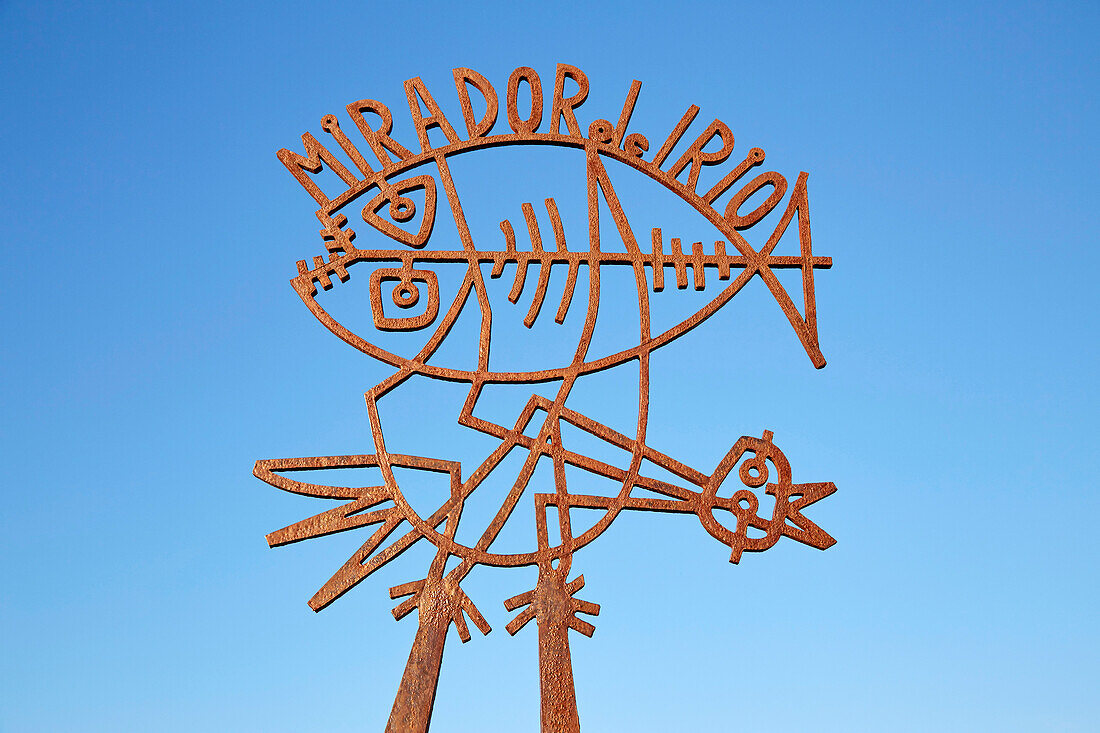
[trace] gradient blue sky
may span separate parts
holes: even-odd
[[[353,99],[389,102],[406,145],[411,143],[401,83],[419,74],[453,113],[451,67],[474,67],[503,89],[511,68],[528,64],[550,79],[557,61],[579,65],[594,84],[581,120],[615,115],[632,78],[644,81],[637,125],[658,138],[691,102],[730,124],[741,152],[759,144],[789,178],[808,170],[815,250],[836,260],[818,279],[821,344],[830,365],[816,372],[759,283],[737,306],[659,354],[651,440],[698,468],[713,466],[738,436],[773,428],[800,481],[834,480],[840,491],[810,512],[839,542],[825,554],[789,541],[735,565],[696,522],[652,515],[622,519],[574,564],[589,582],[582,595],[603,605],[595,637],[572,643],[585,730],[1091,731],[1100,719],[1098,608],[1096,310],[1100,12],[1095,4],[864,3],[860,4],[665,3],[531,4],[155,4],[11,2],[0,3],[0,124],[5,140],[0,222],[8,279],[4,294],[1,423],[5,476],[0,516],[0,731],[381,730],[415,630],[414,616],[395,624],[385,589],[422,573],[416,557],[391,565],[319,615],[304,603],[363,539],[348,534],[269,551],[262,535],[328,506],[278,492],[250,476],[255,458],[371,451],[361,393],[389,372],[324,331],[287,285],[295,260],[319,253],[314,206],[273,155]],[[448,647],[432,731],[536,730],[538,719],[535,629],[508,638],[502,599],[529,587],[531,575],[476,571],[467,587],[495,631]],[[425,452],[484,446],[432,437],[436,425],[454,426],[456,394],[422,387],[392,429]],[[469,180],[536,201],[543,189],[507,160],[500,174],[471,163]],[[613,413],[615,390],[589,394]]]

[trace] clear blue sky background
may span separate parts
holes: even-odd
[[[319,615],[304,603],[363,539],[349,534],[269,551],[262,535],[328,506],[279,492],[249,475],[255,458],[370,452],[361,393],[389,372],[324,331],[286,285],[296,261],[320,252],[313,204],[273,156],[350,101],[370,97],[392,105],[400,138],[412,146],[401,82],[420,74],[457,121],[450,68],[469,65],[503,89],[511,68],[530,64],[549,80],[558,60],[582,67],[594,87],[580,118],[615,117],[631,78],[645,82],[635,125],[657,139],[691,102],[730,124],[742,152],[758,144],[789,178],[808,170],[815,249],[836,261],[818,280],[821,344],[830,366],[816,372],[759,282],[706,326],[660,353],[651,432],[655,445],[707,471],[739,436],[773,428],[800,481],[834,480],[840,491],[810,512],[839,542],[825,554],[789,541],[731,567],[725,550],[688,517],[624,517],[574,565],[589,581],[581,596],[604,605],[595,637],[572,643],[585,730],[1091,731],[1100,717],[1096,308],[1100,12],[1094,4],[866,3],[862,4],[540,3],[275,5],[5,2],[0,8],[1,241],[4,253],[0,422],[5,469],[0,507],[0,729],[5,731],[382,730],[415,628],[415,616],[395,624],[385,589],[423,573],[423,553],[391,565]],[[508,638],[502,599],[530,587],[531,574],[477,570],[467,587],[495,631],[448,647],[432,731],[535,730],[539,719],[535,628]],[[422,388],[387,428],[418,450],[475,460],[482,448],[454,426],[456,393]],[[500,175],[468,156],[471,187],[516,189],[499,222],[561,181],[546,161],[541,184],[507,160]],[[590,391],[594,411],[624,408],[611,389]],[[447,425],[454,442],[431,436]]]

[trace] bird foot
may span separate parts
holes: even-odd
[[[505,606],[510,612],[526,606],[505,628],[513,636],[533,618],[538,618],[541,623],[560,623],[589,637],[594,633],[595,627],[590,623],[577,617],[577,612],[595,616],[600,613],[600,605],[573,597],[584,585],[583,574],[572,581],[566,582],[564,573],[554,569],[544,570],[540,570],[540,575],[535,589],[517,595],[504,601]]]

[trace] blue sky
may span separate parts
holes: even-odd
[[[839,490],[808,513],[839,541],[824,554],[788,540],[739,564],[692,519],[626,516],[574,562],[588,582],[581,596],[603,605],[594,638],[572,642],[581,718],[586,730],[1091,731],[1100,715],[1097,559],[1097,304],[1098,8],[1081,4],[870,3],[833,5],[700,3],[401,5],[6,3],[0,6],[0,121],[6,142],[0,221],[9,284],[4,292],[1,420],[6,470],[0,528],[0,731],[382,729],[415,631],[414,616],[395,624],[386,588],[422,575],[423,552],[390,565],[318,615],[305,602],[363,540],[351,533],[270,551],[262,536],[328,506],[280,492],[250,476],[256,458],[370,452],[362,392],[390,373],[318,325],[288,285],[296,261],[321,252],[313,204],[274,156],[352,100],[377,98],[395,109],[396,136],[413,146],[401,83],[419,74],[457,120],[450,69],[471,66],[502,90],[513,67],[532,66],[550,80],[557,61],[579,66],[593,83],[581,122],[616,115],[632,79],[644,82],[635,124],[658,138],[690,103],[731,126],[740,153],[758,145],[788,178],[807,170],[814,249],[836,263],[817,278],[821,345],[829,366],[817,372],[759,281],[711,321],[656,355],[650,442],[707,471],[739,436],[773,429],[799,481],[833,480]],[[530,588],[531,574],[477,570],[466,587],[495,630],[447,650],[432,731],[535,730],[539,720],[535,629],[508,637],[502,599]],[[460,173],[489,203],[483,221],[519,220],[519,202],[577,195],[570,157],[471,158]],[[390,418],[395,442],[473,462],[486,447],[453,424],[463,395],[447,385],[414,385]],[[593,411],[624,417],[633,386],[610,371],[582,389]],[[635,209],[680,222],[678,209],[631,188]]]

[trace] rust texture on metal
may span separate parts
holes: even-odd
[[[275,487],[301,495],[340,500],[341,505],[267,535],[271,547],[348,530],[371,527],[367,540],[308,602],[317,612],[413,545],[424,540],[434,547],[434,558],[424,577],[390,588],[397,620],[417,610],[419,626],[388,722],[388,731],[427,731],[448,632],[452,624],[463,643],[471,638],[468,621],[486,635],[491,628],[461,585],[476,566],[537,566],[536,586],[503,602],[514,616],[505,627],[510,635],[537,621],[543,731],[576,731],[580,728],[570,654],[569,629],[591,637],[600,606],[577,596],[584,586],[583,575],[573,575],[573,557],[627,510],[694,515],[709,534],[729,548],[731,563],[771,547],[785,536],[821,550],[834,545],[834,539],[802,513],[808,506],[836,491],[832,482],[794,483],[790,465],[768,430],[740,438],[711,472],[694,469],[647,444],[651,354],[712,316],[757,276],[765,283],[817,369],[826,364],[818,344],[813,272],[833,263],[811,251],[806,173],[799,173],[792,187],[777,171],[748,176],[766,157],[754,147],[711,187],[698,191],[702,167],[724,165],[732,156],[735,138],[727,125],[716,118],[694,138],[684,138],[700,110],[693,104],[658,146],[640,132],[628,132],[642,82],[632,82],[616,122],[599,118],[583,129],[576,113],[588,96],[589,80],[579,68],[559,63],[551,85],[530,67],[518,67],[507,79],[503,116],[495,86],[471,68],[452,71],[462,118],[457,130],[419,76],[404,84],[418,152],[392,139],[394,115],[383,103],[365,98],[345,108],[364,145],[354,143],[331,113],[320,120],[325,142],[303,133],[304,154],[282,149],[277,156],[317,203],[326,255],[300,261],[291,284],[315,317],[339,338],[396,370],[365,393],[374,453],[257,461],[254,474]],[[494,244],[473,241],[447,159],[457,154],[491,147],[550,144],[584,151],[589,241],[583,246],[567,243],[556,200],[522,204],[518,226],[506,217]],[[470,473],[455,461],[387,452],[378,406],[381,399],[415,375],[469,385],[457,423],[500,442]],[[483,265],[493,280],[515,266],[508,300],[517,305],[524,292],[532,293],[522,321],[530,329],[547,309],[559,325],[574,306],[573,295],[583,268],[588,280],[585,320],[575,352],[568,362],[530,371],[498,371],[490,367],[492,313]],[[686,244],[655,227],[638,240],[606,170],[609,162],[627,166],[661,184],[713,224],[722,239]],[[638,419],[634,435],[623,434],[565,404],[579,377],[629,362],[638,365]],[[333,318],[317,298],[364,262],[375,330],[382,332],[436,328],[417,355],[405,358],[375,345],[378,336],[357,334]],[[637,344],[616,353],[589,354],[601,296],[601,270],[611,267],[631,268],[639,312]],[[455,539],[465,501],[515,451],[525,458],[510,491],[475,543]],[[519,554],[494,551],[494,544],[542,461],[553,470],[553,493],[534,493],[534,549]],[[559,382],[554,399],[532,394],[512,425],[474,415],[486,385]],[[670,287],[703,291],[717,281],[717,292],[702,308],[672,328],[653,334],[649,297]],[[479,309],[481,321],[476,369],[451,368],[431,360],[466,307]],[[394,471],[431,472],[449,479],[449,494],[435,513],[423,517],[407,502]],[[361,487],[295,480],[294,472],[370,468],[381,477],[378,486]],[[563,438],[563,424],[624,453],[623,465],[613,465],[572,449]],[[608,496],[580,493],[566,483],[567,469],[609,479],[619,490]],[[427,248],[441,208],[450,212],[460,247]],[[778,207],[791,190],[774,231],[756,248],[741,234]],[[465,273],[451,303],[440,303],[440,285],[433,267],[445,263]],[[379,248],[358,248],[348,211],[390,241]],[[801,274],[801,312],[775,274],[774,269],[795,269]],[[600,212],[608,212],[626,251],[601,247]],[[603,511],[593,527],[573,533],[571,509]],[[560,298],[547,304],[550,271],[557,266],[567,274]],[[325,169],[343,183],[330,199],[314,177]],[[774,254],[789,227],[797,231],[797,254]],[[759,514],[762,494],[770,495],[771,513]],[[535,209],[544,210],[551,229],[544,232]],[[715,203],[733,190],[721,212]],[[749,199],[761,202],[746,212]]]

